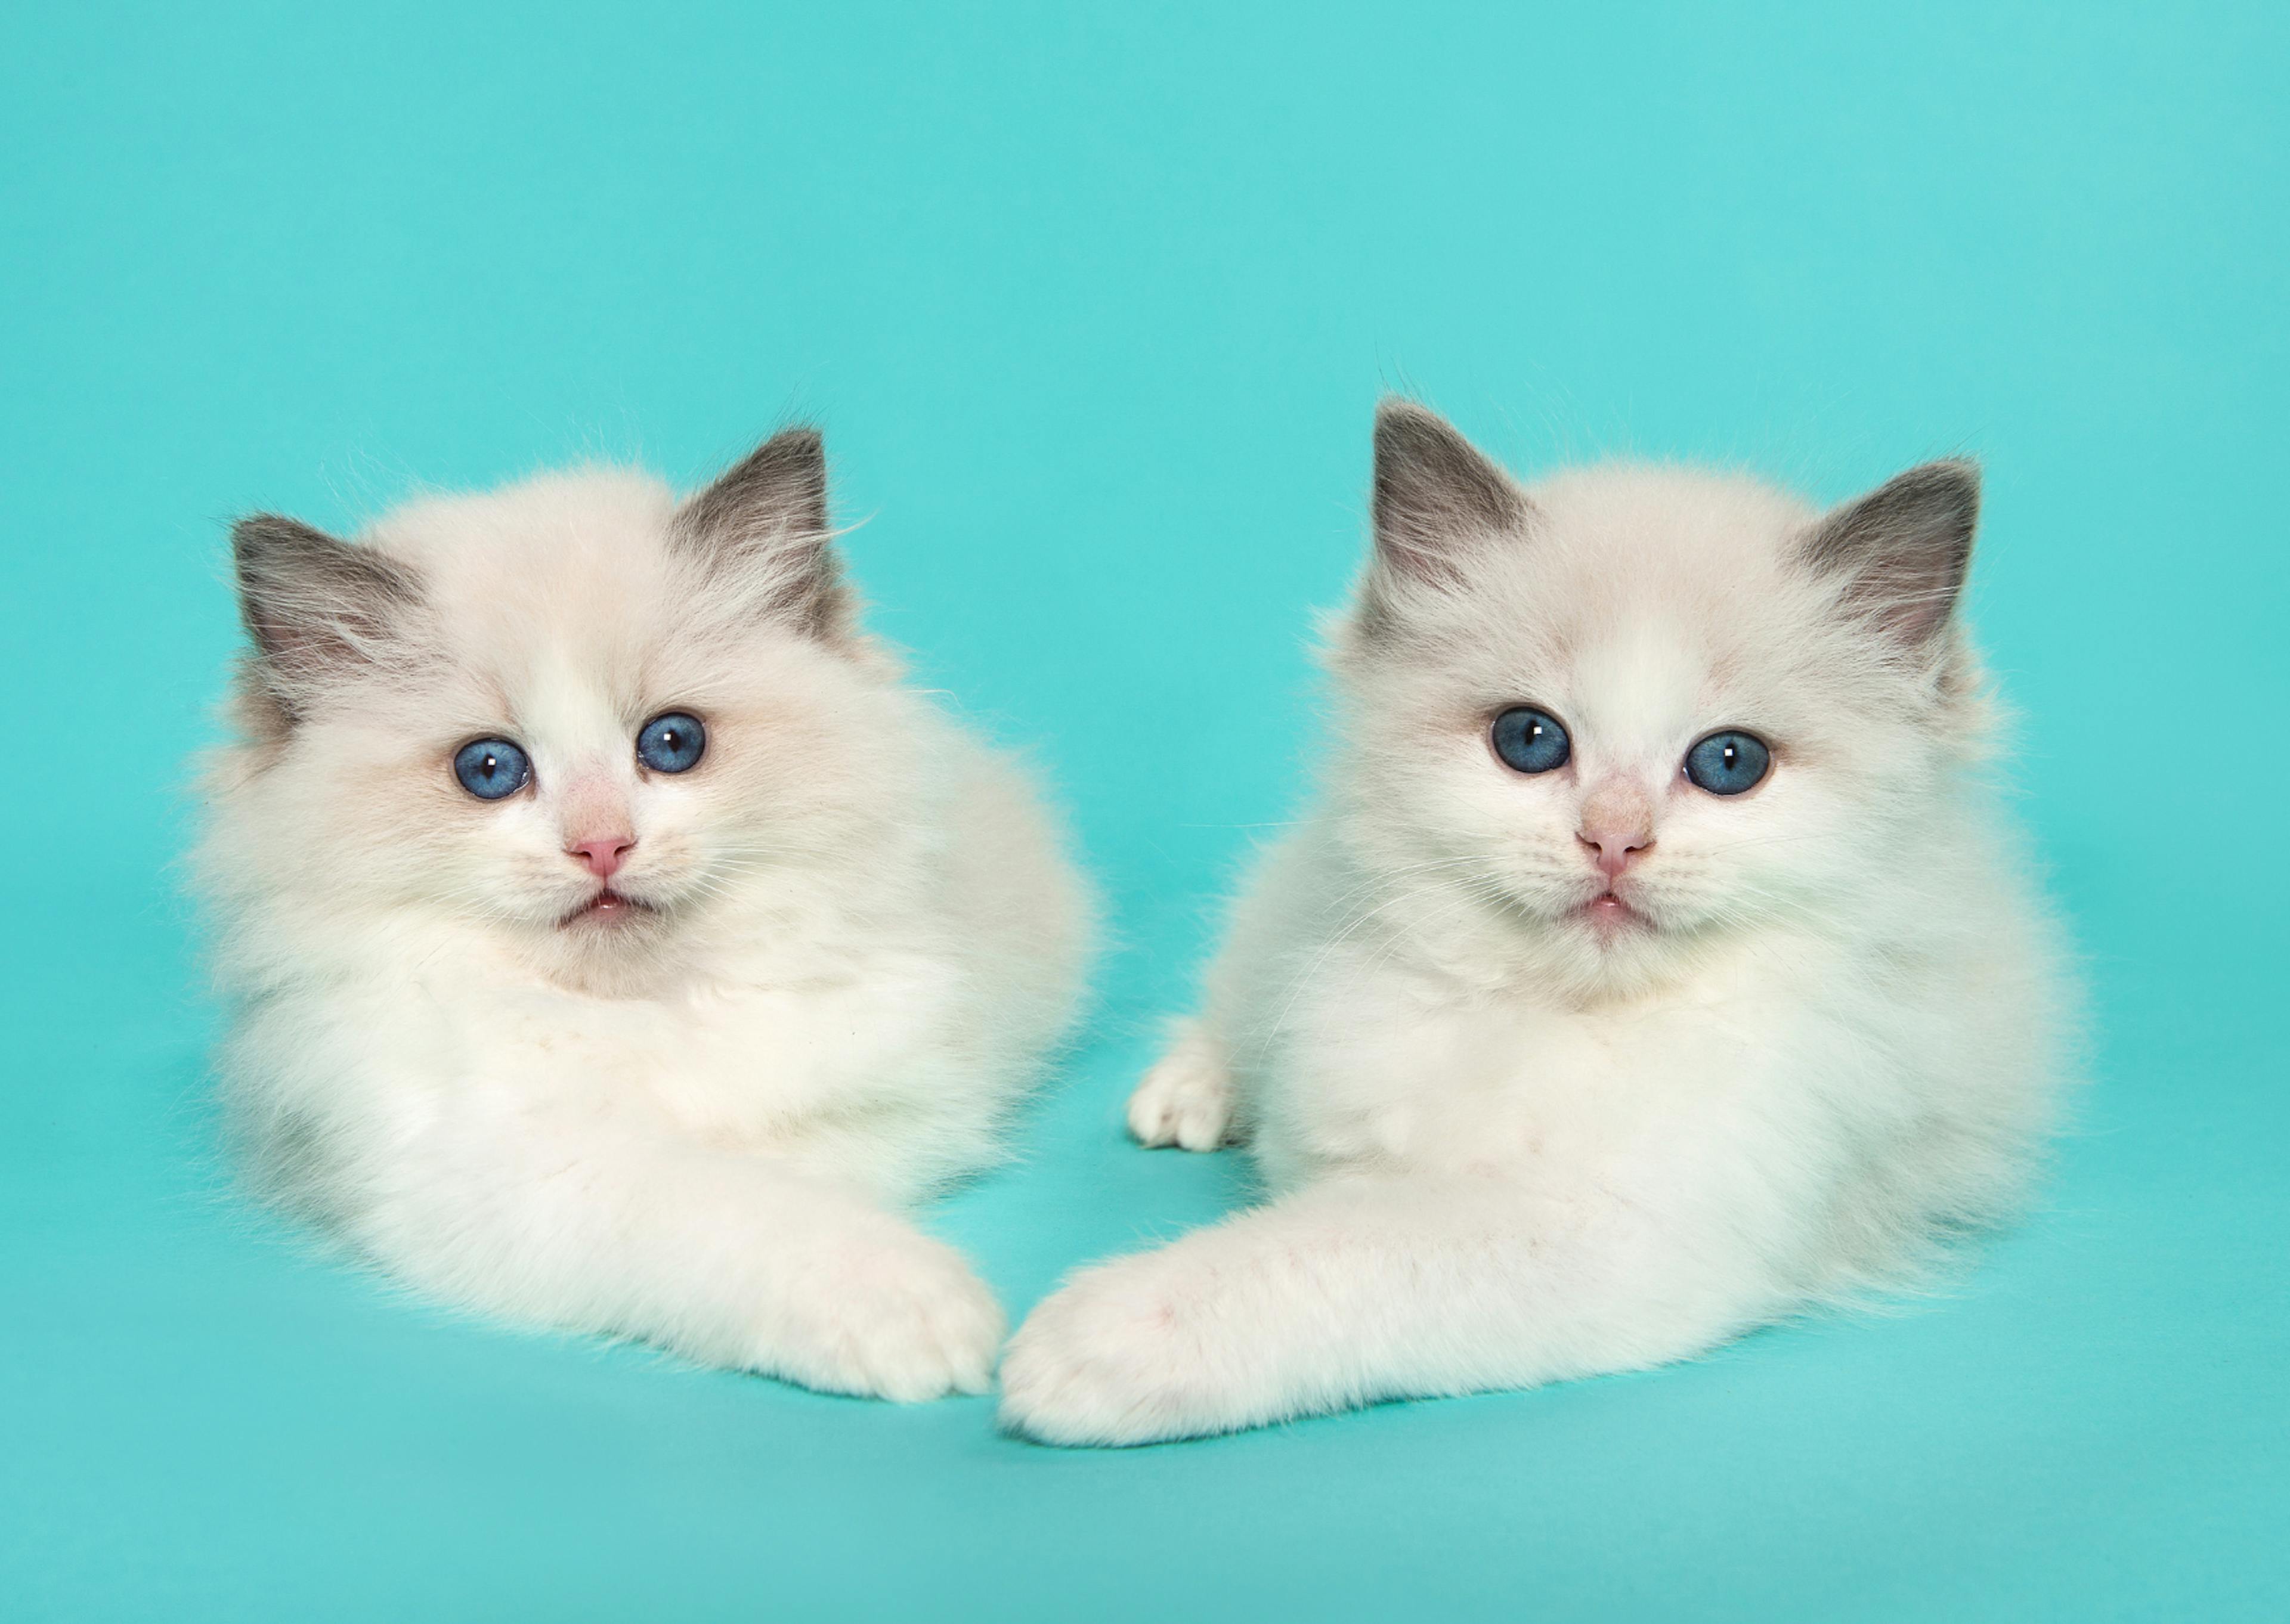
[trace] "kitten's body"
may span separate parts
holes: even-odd
[[[1053,1442],[1123,1443],[1219,1430],[1389,1397],[1508,1387],[1679,1358],[1805,1305],[1914,1279],[1949,1236],[2009,1209],[2052,1108],[2062,1008],[2054,935],[1978,772],[1990,726],[1977,671],[1946,614],[1890,638],[1884,607],[1805,562],[1820,516],[1750,482],[1658,469],[1591,470],[1519,494],[1427,414],[1397,406],[1379,425],[1379,562],[1336,639],[1341,740],[1325,793],[1245,888],[1204,1007],[1132,1100],[1131,1126],[1147,1144],[1247,1142],[1272,1192],[1269,1204],[1157,1252],[1086,1273],[1030,1318],[1005,1361],[1005,1418]],[[1675,782],[1679,751],[1720,724],[1766,729],[1779,753],[1772,783],[1728,801]],[[1575,748],[1564,772],[1522,778],[1488,753],[1484,718],[1529,700],[1566,716]],[[1619,882],[1624,922],[1596,917],[1601,879],[1577,823],[1609,796],[1634,796],[1645,840]]]
[[[400,566],[420,587],[380,635],[333,588],[330,642],[306,657],[249,602],[261,653],[241,686],[242,740],[220,756],[200,870],[220,918],[219,965],[239,1012],[221,1063],[233,1117],[267,1187],[396,1275],[447,1300],[534,1323],[642,1336],[710,1363],[763,1370],[829,1388],[916,1397],[985,1386],[1002,1323],[992,1298],[955,1252],[916,1231],[893,1208],[993,1156],[998,1127],[1074,1013],[1086,923],[1082,892],[1029,783],[917,692],[856,628],[831,568],[813,439],[739,489],[677,506],[656,481],[620,473],[553,476],[489,496],[419,504],[379,524],[360,550]],[[499,804],[470,800],[446,764],[463,739],[510,729],[533,753],[535,788]],[[648,774],[630,758],[629,736],[645,716],[674,706],[706,716],[709,752],[687,776]],[[612,884],[636,899],[605,920],[578,914],[598,884],[563,844],[601,818],[635,840]],[[325,609],[325,595],[272,587],[289,610]]]

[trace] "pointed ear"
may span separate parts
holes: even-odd
[[[420,577],[409,567],[281,515],[258,514],[238,521],[232,528],[232,546],[242,620],[256,647],[259,668],[268,685],[292,717],[315,688],[390,664],[401,652],[404,616],[421,598]]]
[[[1844,580],[1846,603],[1893,638],[1915,652],[1926,648],[1948,623],[1966,577],[1978,517],[1982,482],[1977,464],[1967,459],[1926,463],[1835,509],[1818,522],[1802,542],[1802,555],[1816,570]]]
[[[681,506],[673,521],[671,545],[733,579],[755,596],[762,612],[824,639],[847,632],[851,608],[832,544],[827,502],[827,476],[821,436],[816,429],[803,425],[781,431]]]
[[[1379,405],[1375,420],[1373,521],[1377,569],[1400,580],[1450,585],[1459,580],[1461,557],[1492,539],[1522,532],[1530,523],[1533,508],[1507,474],[1438,414],[1411,401],[1389,396]]]

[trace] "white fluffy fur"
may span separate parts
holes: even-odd
[[[1685,1358],[1778,1316],[1920,1278],[1951,1237],[2009,1211],[2053,1112],[2068,998],[2055,935],[1981,772],[1995,731],[1983,680],[1952,620],[1914,646],[1889,633],[1881,556],[1872,579],[1807,563],[1814,511],[1750,479],[1655,466],[1594,467],[1522,492],[1486,465],[1509,494],[1431,503],[1429,551],[1397,510],[1354,611],[1332,627],[1336,721],[1325,792],[1244,889],[1205,1003],[1131,1100],[1129,1123],[1147,1145],[1247,1142],[1270,1190],[1265,1204],[1158,1250],[1085,1271],[1033,1313],[1004,1358],[1005,1424],[1058,1444],[1127,1444],[1228,1430],[1389,1398],[1516,1387]],[[1585,913],[1604,884],[1576,834],[1587,799],[1603,790],[1648,797],[1655,840],[1619,888],[1643,923],[1612,932]],[[1774,745],[1775,766],[1757,791],[1721,799],[1684,781],[1686,747],[1724,724],[1752,729]],[[1485,739],[1493,712],[1535,702],[1568,724],[1575,754],[1563,770],[1526,777],[1499,764]],[[1408,435],[1459,437],[1419,408],[1393,404],[1380,423],[1379,503]],[[1909,571],[1907,609],[1942,595]],[[1516,501],[1517,525],[1484,521]]]
[[[958,1254],[898,1216],[898,1206],[994,1156],[998,1126],[1077,1010],[1087,920],[1084,894],[1030,783],[902,680],[886,652],[851,627],[826,538],[764,492],[730,489],[715,518],[745,532],[677,543],[694,508],[636,472],[583,471],[399,508],[353,545],[397,564],[419,598],[377,616],[284,564],[258,588],[332,637],[317,653],[250,659],[236,707],[240,735],[212,764],[199,874],[217,919],[219,974],[236,1013],[220,1062],[232,1121],[265,1187],[395,1276],[439,1300],[532,1324],[642,1337],[705,1363],[769,1372],[821,1388],[911,1400],[987,1388],[1004,1323],[995,1300]],[[559,924],[598,884],[564,844],[597,819],[625,820],[637,842],[614,886],[652,906],[611,925]],[[458,787],[450,763],[461,742],[498,733],[531,751],[533,788],[490,804]],[[685,775],[641,771],[631,743],[645,718],[674,708],[705,719],[707,755]]]

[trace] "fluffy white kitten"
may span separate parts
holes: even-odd
[[[992,1156],[998,1126],[1077,1010],[1087,920],[1084,894],[1031,785],[913,688],[859,627],[831,546],[820,437],[790,429],[681,505],[651,476],[592,469],[400,508],[353,543],[267,515],[233,532],[243,614],[255,647],[236,685],[236,739],[212,764],[199,874],[218,920],[220,977],[236,1011],[220,1063],[230,1115],[264,1186],[396,1276],[444,1300],[531,1323],[645,1338],[702,1362],[773,1373],[821,1388],[911,1400],[987,1388],[1004,1320],[965,1260],[896,1214],[895,1206]]]
[[[1148,1145],[1247,1142],[1272,1193],[1266,1204],[1163,1249],[1086,1271],[1035,1311],[1004,1358],[1005,1424],[1058,1444],[1125,1444],[1226,1430],[1392,1397],[1513,1387],[1679,1359],[1802,1307],[1914,1279],[1951,1237],[2009,1209],[2053,1109],[2066,1002],[2060,948],[1980,772],[1995,729],[1984,681],[1954,612],[1974,540],[1979,480],[1966,462],[1927,465],[1825,516],[1752,480],[1661,467],[1596,467],[1522,490],[1428,410],[1391,402],[1376,422],[1373,558],[1352,610],[1331,628],[1338,713],[1325,794],[1241,896],[1205,1004],[1131,1101],[1130,1125]]]

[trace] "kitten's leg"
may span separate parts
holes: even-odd
[[[1401,1396],[1455,1395],[1647,1365],[1692,1355],[1771,1316],[1785,1305],[1743,1249],[1716,1237],[1669,1231],[1621,1204],[1561,1205],[1489,1180],[1347,1177],[1328,1180],[1151,1252],[1085,1271],[1034,1311],[1004,1355],[1002,1420],[1007,1428],[1053,1444],[1124,1444],[1226,1431]]]
[[[1127,1120],[1133,1137],[1148,1147],[1176,1146],[1193,1151],[1211,1151],[1229,1139],[1233,1124],[1233,1085],[1224,1049],[1196,1020],[1175,1023],[1169,1048],[1141,1082],[1128,1103]]]
[[[379,1261],[415,1284],[463,1306],[562,1328],[637,1336],[709,1364],[759,1371],[817,1388],[909,1401],[988,1389],[1005,1322],[996,1300],[957,1252],[853,1193],[775,1163],[680,1140],[627,1122],[550,1121],[515,1113],[484,1126],[463,1117],[423,1134],[350,1204],[350,1233]]]

